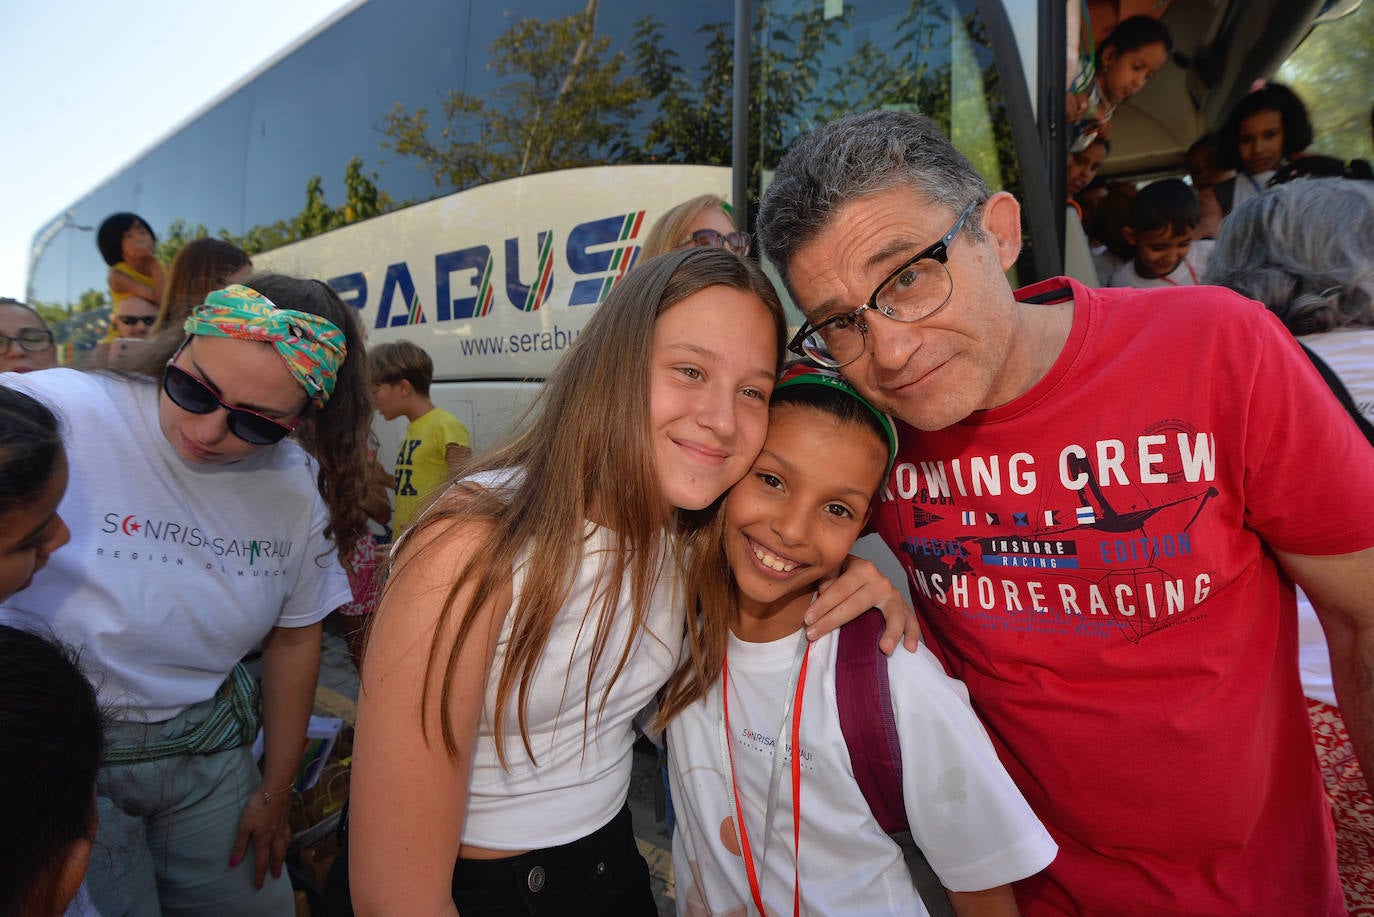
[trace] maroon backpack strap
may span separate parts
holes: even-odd
[[[884,629],[884,620],[878,609],[872,609],[840,628],[835,681],[840,725],[857,783],[875,818],[883,830],[890,834],[908,829],[902,782],[902,766],[888,675],[887,658],[877,646]]]

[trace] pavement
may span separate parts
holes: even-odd
[[[652,885],[661,917],[670,917],[676,913],[671,862],[671,840],[662,824],[655,819],[655,789],[659,778],[656,768],[656,755],[646,741],[636,744],[629,794],[629,802],[637,843],[649,866]],[[331,617],[325,621],[319,684],[316,697],[315,712],[320,715],[337,716],[350,723],[355,720],[359,681],[335,618]]]

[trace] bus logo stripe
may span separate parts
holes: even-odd
[[[524,311],[529,312],[539,309],[548,297],[552,284],[552,242],[553,232],[542,233],[539,254],[537,279],[531,286],[525,302]]]
[[[494,259],[488,257],[485,262],[478,292],[476,311],[477,316],[485,316],[489,314],[493,305],[494,297],[491,280]]]

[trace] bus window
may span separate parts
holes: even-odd
[[[1374,3],[1363,2],[1336,19],[1320,21],[1293,54],[1280,67],[1275,80],[1292,88],[1306,104],[1312,121],[1314,141],[1310,150],[1345,160],[1357,158],[1374,162],[1374,140],[1371,136],[1372,99],[1369,88],[1374,76],[1374,59],[1369,52],[1374,46]]]
[[[990,36],[1006,22],[989,23],[978,13],[985,5],[955,0],[874,0],[841,4],[796,0],[762,6],[756,24],[755,78],[762,84],[763,109],[751,112],[751,153],[766,179],[793,140],[814,126],[849,112],[881,108],[895,108],[920,112],[935,120],[980,172],[993,190],[1007,190],[1025,202],[1023,172],[1008,110],[1014,105],[1029,110],[1020,61],[1006,59],[1015,46],[1003,50],[1000,60]],[[1028,246],[1020,264],[1035,277]]]

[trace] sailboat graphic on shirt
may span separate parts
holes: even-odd
[[[1030,612],[1045,613],[1043,608],[1018,607],[1008,596],[1019,595],[1025,603],[1027,593],[1008,592],[1002,582],[1042,582],[1047,593],[1053,594],[1052,583],[1072,583],[1074,595],[1103,596],[1109,604],[1121,593],[1141,599],[1139,612],[1095,615],[1089,601],[1076,608],[1050,609],[1062,621],[1094,619],[1135,643],[1158,628],[1179,622],[1198,607],[1176,599],[1192,548],[1192,528],[1219,491],[1214,485],[1204,485],[1191,492],[1178,493],[1181,478],[1134,491],[1159,498],[1163,487],[1168,499],[1122,507],[1122,494],[1110,499],[1086,457],[1065,456],[1065,472],[1083,485],[1076,489],[1073,510],[1048,505],[1015,507],[1004,501],[995,506],[936,515],[928,507],[913,503],[897,510],[903,538],[897,548],[911,574],[913,592],[934,581],[952,587],[961,582],[987,590],[995,605],[980,604],[990,613],[1021,617]],[[1045,570],[1043,578],[1030,571]]]
[[[1185,532],[1199,516],[1208,501],[1220,494],[1216,487],[1210,485],[1204,492],[1184,496],[1162,504],[1122,513],[1113,508],[1104,493],[1086,458],[1074,456],[1066,460],[1070,472],[1083,475],[1086,479],[1086,486],[1078,491],[1081,506],[1089,510],[1090,520],[1073,528],[1088,528],[1107,533],[1127,533],[1137,531],[1144,533],[1144,523],[1157,514],[1171,507],[1197,500],[1198,506],[1193,515],[1182,528]],[[1089,493],[1096,501],[1096,507],[1089,498]],[[1084,515],[1080,514],[1077,519],[1085,521]]]

